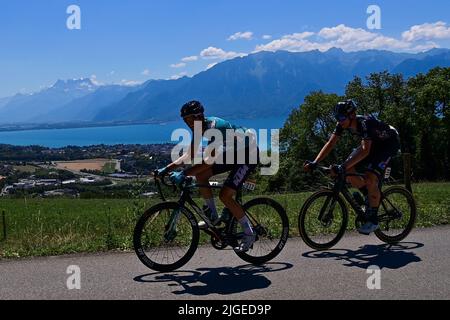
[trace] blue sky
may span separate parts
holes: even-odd
[[[416,52],[435,47],[450,47],[450,2],[446,0],[425,1],[387,0],[306,1],[296,0],[171,0],[167,1],[137,0],[124,1],[118,0],[13,0],[0,3],[0,98],[20,92],[34,92],[51,85],[58,79],[78,78],[95,76],[96,81],[103,83],[129,83],[142,82],[149,79],[165,79],[185,75],[191,76],[218,62],[257,50],[278,50],[305,51],[316,49],[324,51],[335,45],[349,51],[371,48]],[[382,30],[368,30],[366,23],[368,17],[367,6],[375,4],[381,8]],[[67,7],[74,4],[81,8],[81,30],[67,30]]]

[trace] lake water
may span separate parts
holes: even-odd
[[[38,145],[48,147],[63,147],[68,145],[79,146],[85,146],[103,144],[109,145],[120,144],[154,144],[170,142],[172,133],[175,129],[188,127],[181,121],[177,121],[164,124],[133,125],[127,126],[100,127],[65,129],[54,129],[0,132],[0,144],[7,144],[24,146],[31,145]],[[272,117],[261,119],[253,119],[231,120],[233,124],[240,125],[257,130],[262,129],[281,129],[287,117]]]

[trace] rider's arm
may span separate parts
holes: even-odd
[[[333,149],[338,141],[339,140],[339,136],[335,134],[333,134],[330,138],[328,142],[327,142],[319,153],[315,160],[316,163],[318,163],[325,159]]]
[[[195,165],[184,171],[184,174],[187,176],[196,176],[200,173],[205,171],[208,168],[213,166],[205,163],[203,163],[201,164]]]
[[[346,170],[347,170],[353,167],[369,155],[371,148],[372,144],[372,140],[365,139],[361,141],[361,146],[345,161],[343,165]]]
[[[166,167],[167,172],[170,172],[177,169],[179,167],[186,163],[188,159],[193,158],[192,152],[193,148],[193,144],[191,144],[186,153],[185,153],[180,157],[176,160],[168,165]]]
[[[212,167],[212,163],[213,163],[215,159],[214,158],[216,154],[216,149],[212,149],[210,156],[208,156],[204,157],[203,162],[203,163],[195,165],[188,169],[184,172],[186,176],[196,176],[207,168]]]
[[[167,166],[168,172],[172,171],[185,164],[188,159],[193,159],[194,155],[193,153],[195,149],[193,144],[191,144],[191,145],[186,153],[185,153],[179,158]],[[187,176],[195,175],[200,172],[204,170],[205,168],[210,166],[210,165],[203,163],[202,164],[194,165],[190,168],[184,171],[184,174]],[[214,153],[212,153],[212,156],[214,156]]]

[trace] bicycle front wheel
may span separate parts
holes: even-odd
[[[395,186],[384,190],[378,214],[380,228],[374,232],[381,241],[391,244],[398,243],[407,237],[413,228],[416,220],[416,205],[412,194],[406,189],[402,187],[397,187]]]
[[[236,252],[237,255],[246,262],[257,265],[263,264],[275,258],[283,249],[287,241],[289,234],[289,223],[287,215],[284,209],[279,203],[272,199],[268,198],[256,198],[244,204],[243,208],[252,225],[253,229],[257,236],[257,239],[253,245],[252,249],[246,252]],[[238,239],[243,233],[242,227],[234,217],[231,226],[231,228],[234,238]],[[237,240],[232,246],[237,246]]]
[[[307,199],[301,209],[298,220],[299,233],[306,244],[310,247],[317,250],[325,250],[330,248],[337,244],[344,234],[348,223],[348,212],[344,202],[340,196],[336,198],[331,190],[324,190],[316,193]]]
[[[199,240],[199,229],[194,215],[186,208],[174,202],[166,202],[157,205],[147,210],[138,221],[135,228],[133,237],[134,247],[136,253],[141,262],[149,268],[161,272],[167,272],[176,270],[186,264],[193,256],[197,248]]]

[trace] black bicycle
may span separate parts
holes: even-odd
[[[243,237],[243,229],[236,219],[231,216],[219,226],[214,226],[212,222],[203,212],[192,198],[193,189],[206,188],[220,189],[221,185],[202,185],[194,183],[193,178],[188,177],[180,187],[181,193],[178,202],[167,202],[161,188],[161,184],[177,189],[174,185],[159,177],[155,173],[155,181],[159,194],[163,201],[147,210],[139,219],[134,229],[134,249],[141,262],[151,269],[161,272],[173,271],[185,265],[193,256],[198,246],[200,237],[200,229],[197,222],[196,216],[205,221],[207,228],[203,230],[210,238],[212,246],[218,250],[223,250],[229,246],[236,248]],[[252,249],[246,252],[234,251],[240,258],[249,263],[257,265],[263,264],[275,258],[283,249],[288,238],[289,228],[288,218],[284,209],[279,203],[269,198],[255,198],[242,205],[242,190],[238,190],[236,199],[242,206],[250,221],[256,234],[256,239]]]
[[[300,234],[305,243],[310,247],[317,250],[326,250],[336,245],[345,233],[348,223],[348,210],[344,199],[348,202],[356,214],[355,225],[357,229],[367,221],[366,212],[368,204],[360,203],[351,195],[346,182],[346,177],[353,176],[365,177],[361,174],[349,174],[341,173],[336,176],[331,188],[325,188],[315,193],[308,198],[301,209],[298,220],[298,225]],[[413,196],[406,188],[399,186],[393,186],[383,190],[380,182],[381,196],[381,201],[378,215],[380,228],[374,232],[381,241],[390,244],[395,244],[406,238],[413,228],[416,218],[416,204]],[[319,167],[318,171],[324,174],[330,174],[331,170],[325,167]]]

